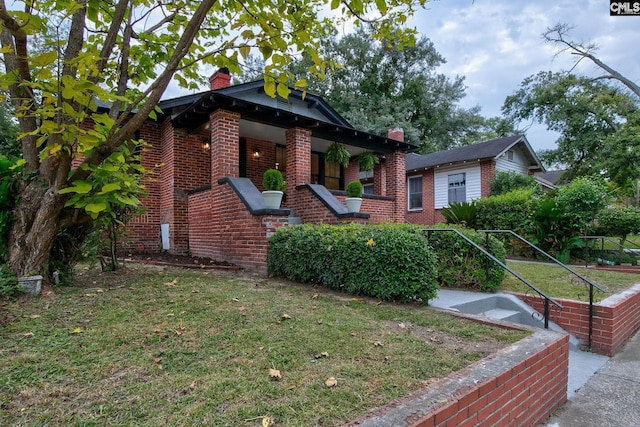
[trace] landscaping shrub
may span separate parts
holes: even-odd
[[[470,202],[451,203],[449,207],[442,209],[441,213],[445,219],[447,224],[457,224],[465,226],[472,229],[476,229],[476,215],[477,209],[475,200]]]
[[[18,295],[20,291],[17,278],[10,272],[6,264],[0,264],[0,298],[5,297],[12,297]]]
[[[539,189],[539,185],[536,181],[534,176],[526,176],[514,171],[505,172],[503,171],[497,171],[494,178],[491,182],[490,187],[490,195],[493,196],[504,194],[519,189],[532,189],[536,191]]]
[[[486,277],[485,268],[487,257],[453,232],[430,232],[429,243],[436,253],[438,261],[438,281],[441,286],[476,289],[488,292],[497,290],[504,277],[505,270],[493,261],[489,259],[489,278]],[[486,250],[492,255],[504,263],[506,254],[503,244],[493,236],[489,236],[488,247],[485,233],[480,233],[460,227],[453,227],[447,224],[446,228],[455,228],[471,240]]]
[[[535,230],[535,226],[533,218],[539,204],[539,200],[532,189],[519,189],[504,194],[482,198],[476,201],[476,224],[478,229],[503,229],[512,230],[521,235],[531,235]]]
[[[339,226],[305,224],[279,230],[270,238],[267,261],[270,274],[305,283],[319,283],[328,288],[358,295],[366,295],[385,300],[418,300],[426,303],[436,296],[437,287],[436,276],[436,258],[419,228],[403,225],[389,224],[364,226],[355,224]]]

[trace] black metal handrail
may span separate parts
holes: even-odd
[[[606,290],[597,285],[585,277],[558,260],[554,257],[516,233],[511,230],[475,230],[477,231],[486,233],[488,239],[489,233],[507,233],[518,239],[545,256],[550,260],[562,267],[589,285],[589,325],[588,344],[590,350],[592,346],[593,320],[594,311],[593,304],[593,293],[595,288],[606,294]]]
[[[624,251],[627,247],[611,239],[607,236],[579,236],[580,239],[586,240],[593,239],[591,240],[600,239],[601,241],[601,248],[600,250],[601,254],[600,259],[604,262],[604,240],[611,243]],[[589,257],[588,255],[589,245],[585,246],[586,251],[585,262],[588,266]],[[636,243],[629,241],[624,242],[637,247],[640,250],[640,245],[634,244]],[[634,248],[630,250],[635,250]]]
[[[550,297],[536,287],[486,250],[474,242],[458,230],[450,228],[434,228],[430,229],[422,229],[426,232],[428,241],[430,238],[430,234],[435,231],[440,232],[453,232],[455,233],[469,244],[481,252],[487,257],[496,263],[505,270],[510,273],[534,291],[544,298],[544,327],[548,330],[549,320],[549,303],[552,303],[561,309],[564,308],[561,304]]]

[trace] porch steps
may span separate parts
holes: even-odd
[[[519,323],[520,318],[521,314],[519,311],[512,310],[499,308],[495,308],[482,313],[482,315],[490,318],[495,319],[512,322],[515,323]]]
[[[499,292],[494,294],[444,289],[439,289],[437,298],[429,301],[429,305],[436,307],[457,311],[464,313],[484,316],[493,319],[542,328],[544,327],[544,319],[542,315],[514,295]],[[581,344],[577,338],[570,334],[569,343],[571,350],[581,350]],[[549,322],[549,329],[557,331],[565,331],[559,326],[553,322]]]

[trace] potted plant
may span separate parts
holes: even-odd
[[[325,155],[325,161],[329,163],[336,163],[342,165],[343,167],[347,167],[351,156],[346,146],[338,143],[333,143],[328,149]]]
[[[379,163],[380,159],[374,153],[370,152],[363,152],[358,155],[358,160],[360,168],[360,171],[371,171],[374,169],[375,165]]]
[[[345,200],[346,205],[348,212],[354,213],[355,212],[359,212],[362,202],[362,195],[363,189],[362,185],[360,181],[352,181],[347,184],[345,191],[347,196]]]
[[[265,191],[262,192],[264,202],[266,207],[270,209],[279,209],[283,196],[284,182],[282,174],[278,169],[267,169],[263,175],[263,186]]]

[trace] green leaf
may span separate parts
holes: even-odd
[[[265,81],[264,88],[266,94],[272,97],[275,97],[276,93],[276,84],[274,81],[270,80],[269,81]]]
[[[98,214],[106,210],[108,206],[106,202],[99,202],[97,203],[88,203],[85,208],[86,211],[90,214]]]
[[[277,88],[278,95],[286,99],[288,98],[291,92],[291,91],[286,84],[278,83]]]
[[[376,0],[376,5],[378,9],[382,15],[385,15],[387,11],[387,7],[386,2],[385,0]]]
[[[92,187],[91,183],[84,181],[75,181],[73,186],[61,189],[57,192],[60,194],[64,194],[73,193],[86,194],[91,191]]]
[[[111,192],[116,191],[121,189],[121,186],[117,183],[108,183],[103,186],[101,192],[97,193],[100,194],[105,194]]]

